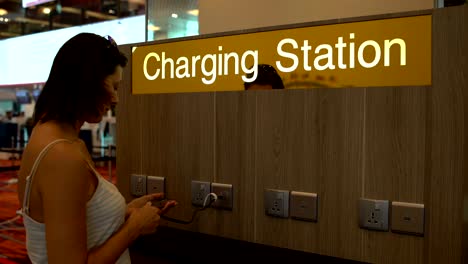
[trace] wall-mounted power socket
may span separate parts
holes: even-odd
[[[132,174],[131,177],[131,194],[137,196],[141,196],[146,194],[147,189],[146,185],[147,181],[147,179],[146,175],[134,174]]]
[[[219,198],[214,202],[212,206],[216,208],[231,210],[232,210],[233,206],[233,189],[232,184],[212,183],[211,186],[211,192],[216,194]]]
[[[290,196],[290,216],[295,219],[300,220],[317,222],[318,216],[318,197],[316,193],[309,193],[305,192],[291,191]]]
[[[389,227],[388,223],[389,221],[389,200],[376,200],[361,198],[359,201],[359,224],[361,228],[383,231],[388,231]]]
[[[424,235],[424,204],[420,204],[399,202],[392,202],[392,207],[391,226],[392,232],[396,232],[417,235]]]
[[[211,184],[210,182],[196,181],[192,181],[191,184],[191,195],[192,205],[202,207],[205,201],[205,198],[210,194],[211,190]],[[210,199],[210,197],[207,198]],[[208,200],[207,203],[209,202]]]
[[[146,183],[147,190],[147,194],[158,193],[165,193],[165,177],[155,176],[147,176],[147,185]]]
[[[277,217],[288,218],[289,216],[289,191],[285,190],[266,189],[264,192],[264,203],[265,213],[268,215]]]

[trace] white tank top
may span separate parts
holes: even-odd
[[[98,184],[92,197],[87,203],[86,217],[87,231],[87,249],[89,250],[102,244],[109,239],[111,235],[117,231],[125,221],[126,203],[124,198],[113,184],[104,179],[94,168],[88,161],[89,166],[98,180]],[[37,158],[33,166],[30,174],[26,179],[24,199],[23,200],[22,212],[26,234],[26,245],[29,258],[33,264],[43,264],[48,263],[47,251],[45,233],[46,224],[37,222],[29,216],[29,198],[34,175],[40,162],[50,148],[57,143],[62,142],[73,142],[65,139],[58,139],[48,144],[41,152]],[[131,263],[128,248],[119,258],[116,263],[121,264]]]

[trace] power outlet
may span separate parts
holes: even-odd
[[[299,220],[317,222],[318,216],[318,197],[316,193],[309,193],[305,192],[291,191],[290,198],[290,217]]]
[[[219,198],[214,202],[212,206],[216,208],[231,210],[232,210],[233,206],[233,189],[232,184],[212,183],[211,186],[211,192],[216,194]]]
[[[211,186],[210,182],[196,181],[192,181],[191,184],[191,191],[192,205],[202,207],[204,202],[204,199],[208,196],[211,191]]]
[[[142,196],[146,194],[147,189],[146,184],[147,182],[146,175],[132,174],[131,177],[131,194],[137,196]]]
[[[165,193],[165,177],[153,176],[147,176],[147,194],[158,193]]]
[[[419,204],[399,202],[392,202],[392,207],[391,226],[392,232],[407,233],[407,234],[420,235],[420,236],[424,235],[424,204]]]
[[[388,231],[389,227],[388,223],[389,221],[389,200],[376,200],[361,198],[359,201],[359,223],[361,228],[383,231]]]
[[[264,203],[265,213],[268,215],[277,217],[288,218],[289,216],[289,191],[283,190],[266,189],[264,192]]]

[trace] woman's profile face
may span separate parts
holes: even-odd
[[[109,94],[109,101],[99,107],[99,111],[98,116],[96,116],[89,118],[91,120],[85,120],[89,123],[99,123],[102,119],[102,118],[113,105],[117,104],[118,100],[117,93],[118,86],[122,78],[122,72],[123,70],[121,66],[116,66],[114,73],[108,76],[104,79],[104,88]]]
[[[117,66],[115,72],[111,75],[107,77],[104,81],[106,91],[111,95],[109,104],[105,106],[108,108],[105,111],[109,110],[111,106],[117,104],[118,100],[117,94],[117,90],[120,82],[122,78],[122,72],[123,70],[121,66]]]

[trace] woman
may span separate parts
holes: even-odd
[[[122,75],[122,68],[127,64],[127,59],[119,50],[111,38],[104,38],[95,34],[83,33],[72,38],[63,45],[55,57],[49,77],[35,106],[34,127],[28,144],[23,154],[19,176],[19,200],[23,202],[23,213],[28,254],[33,263],[130,263],[128,247],[138,236],[154,232],[159,224],[160,216],[176,204],[175,200],[168,202],[160,209],[151,205],[151,199],[162,199],[162,194],[144,196],[127,204],[115,186],[101,177],[95,169],[85,145],[78,137],[79,131],[84,122],[98,123],[111,106],[117,102],[116,91]]]

